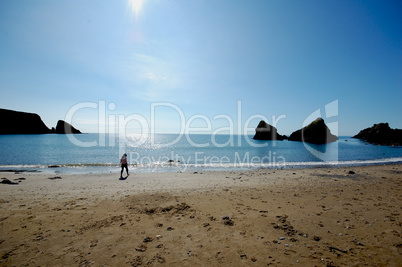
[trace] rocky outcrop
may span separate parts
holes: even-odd
[[[322,118],[318,118],[307,126],[292,133],[289,138],[290,141],[297,141],[306,142],[314,144],[326,144],[338,140],[338,137],[332,134]]]
[[[361,139],[372,144],[387,145],[402,146],[402,129],[391,129],[388,123],[378,123],[380,124],[375,124],[371,127],[360,131],[357,135],[353,136],[353,138]]]
[[[29,113],[10,110],[4,109],[0,109],[0,134],[46,134],[51,132],[49,128],[43,122],[39,115],[33,113]]]
[[[270,125],[263,120],[262,119],[255,130],[256,132],[253,138],[253,139],[258,140],[283,140],[288,138],[284,135],[281,135],[277,133],[277,129],[274,126]]]
[[[77,129],[75,128],[70,124],[62,120],[59,120],[56,127],[55,132],[57,134],[81,134],[81,132]]]
[[[77,133],[81,133],[80,131],[62,120],[58,121],[56,128],[49,129],[44,123],[38,114],[22,112],[4,109],[0,109],[0,134],[46,134],[55,133],[62,134]]]

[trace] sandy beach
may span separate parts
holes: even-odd
[[[401,190],[402,186],[402,164],[394,165],[304,169],[229,171],[194,173],[133,173],[125,180],[120,180],[117,174],[93,175],[53,175],[37,173],[0,173],[0,178],[6,178],[17,185],[0,184],[0,266],[160,266],[287,266],[291,265],[312,266],[402,266]]]

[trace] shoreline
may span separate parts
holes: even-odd
[[[44,173],[0,173],[1,177],[20,183],[16,185],[1,184],[0,215],[1,232],[0,265],[73,265],[116,266],[161,265],[260,266],[269,264],[286,266],[294,264],[323,266],[354,265],[385,266],[400,266],[402,255],[401,197],[400,190],[402,183],[402,163],[381,165],[299,169],[262,169],[235,171],[216,171],[173,173],[133,173],[124,180],[119,180],[119,174],[51,175]]]
[[[398,164],[402,164],[402,158],[398,157],[388,158],[362,160],[341,161],[331,162],[287,162],[281,165],[268,163],[256,164],[231,163],[227,164],[189,164],[178,162],[173,163],[169,162],[160,163],[148,166],[140,166],[137,164],[128,164],[129,169],[138,173],[171,173],[200,172],[212,171],[210,172],[231,171],[251,171],[261,169],[270,169],[274,170],[285,169],[294,169],[327,168],[353,167],[362,166],[373,166]],[[43,165],[0,165],[0,173],[34,173],[53,174],[76,175],[91,175],[95,174],[99,175],[116,173],[120,173],[120,164],[114,163],[94,163],[92,164],[65,164]]]

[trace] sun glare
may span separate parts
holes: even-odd
[[[140,14],[143,3],[147,0],[128,0],[128,4],[130,8],[133,15],[137,18],[138,18],[139,14]]]

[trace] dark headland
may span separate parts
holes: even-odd
[[[0,134],[60,134],[68,134],[72,133],[76,134],[80,134],[81,132],[70,124],[61,120],[58,121],[56,128],[49,129],[42,120],[39,114],[16,111],[4,109],[0,109]]]
[[[402,129],[391,129],[388,123],[381,123],[375,124],[373,126],[360,131],[357,135],[352,137],[363,140],[369,143],[380,145],[402,146]]]

